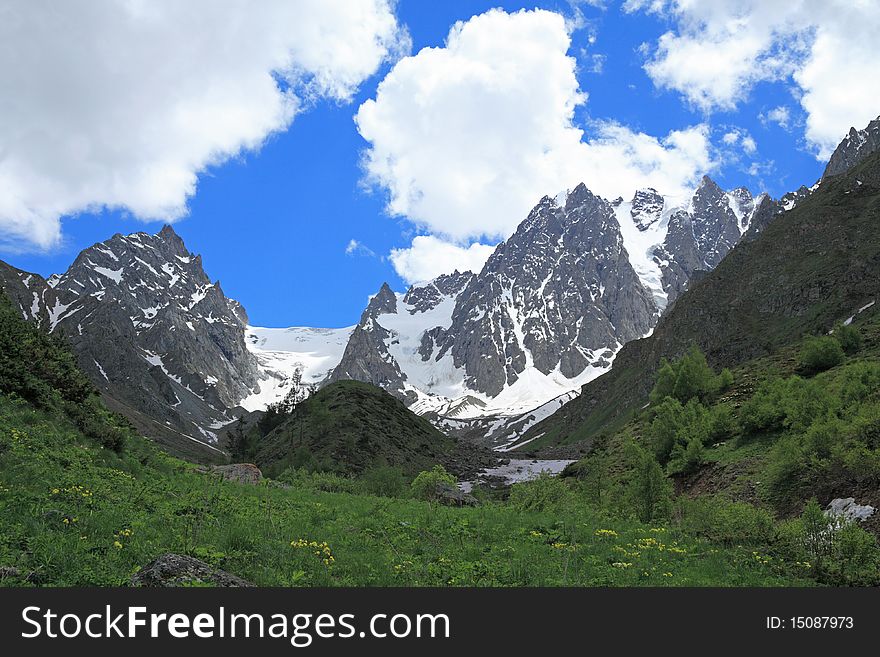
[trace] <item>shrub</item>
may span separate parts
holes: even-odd
[[[694,439],[698,440],[702,446],[709,438],[711,426],[711,412],[698,401],[693,398],[684,405],[674,398],[667,398],[657,407],[654,419],[650,425],[653,450],[656,457],[661,464],[668,463],[677,445],[685,448]]]
[[[45,333],[22,319],[5,294],[0,291],[0,393],[14,393],[41,408],[56,408],[59,402],[83,403],[96,392],[89,379],[77,368],[75,357],[61,338]]]
[[[703,400],[713,388],[714,373],[708,364],[702,352],[694,345],[679,362],[676,380],[673,389],[673,397],[684,403],[695,398]]]
[[[865,401],[880,390],[880,363],[861,361],[845,365],[840,374],[841,384],[840,395],[842,403],[848,405]]]
[[[358,485],[354,479],[333,472],[321,471],[312,471],[302,468],[288,468],[277,479],[297,489],[336,493],[357,493]]]
[[[716,442],[726,440],[736,435],[739,431],[739,425],[735,416],[729,406],[721,404],[712,409],[711,416],[711,422],[709,432],[709,438],[712,442]]]
[[[746,503],[730,501],[720,497],[701,496],[693,499],[681,499],[676,505],[678,521],[685,532],[705,538],[710,541],[727,545],[746,545],[751,546],[766,545],[773,541],[776,532],[772,515],[767,511]]]
[[[627,448],[629,458],[633,466],[627,488],[628,497],[637,517],[643,522],[647,523],[653,520],[667,518],[671,509],[672,491],[671,484],[665,475],[662,468],[652,453],[641,448],[632,440]]]
[[[656,375],[655,385],[650,394],[650,400],[653,405],[658,405],[668,398],[673,398],[684,404],[693,399],[705,402],[710,401],[720,392],[727,390],[733,383],[733,373],[726,367],[717,377],[702,352],[695,344],[680,358],[673,362],[663,359]]]
[[[770,379],[761,383],[751,398],[743,404],[740,410],[740,418],[744,432],[748,434],[766,430],[776,430],[787,428],[803,431],[817,418],[836,412],[840,406],[840,402],[823,383],[813,380],[805,380],[796,376],[785,379]]]
[[[860,332],[857,327],[850,325],[839,324],[834,328],[833,335],[836,338],[844,352],[848,354],[853,354],[859,351],[862,345],[862,337]]]
[[[511,487],[509,503],[519,509],[536,511],[557,510],[563,509],[571,498],[571,491],[565,481],[557,477],[542,472],[537,478],[531,481],[518,483]]]
[[[813,374],[827,370],[842,363],[846,357],[839,341],[834,336],[810,336],[804,342],[799,355],[799,366],[802,371],[808,374]]]
[[[383,466],[376,466],[364,471],[359,480],[363,491],[368,494],[389,497],[403,497],[408,490],[406,477],[400,468],[385,465]]]
[[[666,358],[661,360],[661,365],[657,373],[654,386],[649,396],[652,404],[657,405],[667,398],[672,398],[677,374],[676,370]]]
[[[861,528],[856,522],[847,522],[834,532],[832,556],[825,569],[827,573],[827,581],[831,583],[839,583],[855,586],[877,586],[880,581],[880,550],[875,536]]]
[[[415,498],[425,500],[431,500],[435,499],[437,487],[441,484],[445,484],[455,487],[457,482],[454,476],[447,472],[443,466],[438,464],[433,467],[431,471],[423,471],[419,473],[411,483],[411,492]]]
[[[677,474],[690,474],[697,471],[705,462],[705,449],[701,440],[696,437],[692,437],[684,448],[679,442],[673,450],[671,458],[667,466],[667,471],[670,475]]]
[[[743,430],[747,434],[751,434],[766,430],[781,429],[786,416],[784,407],[782,403],[783,383],[782,379],[773,379],[761,383],[753,395],[741,406],[739,415]]]
[[[718,392],[725,392],[734,384],[734,377],[730,369],[724,367],[716,379],[716,387]]]
[[[804,546],[807,555],[817,563],[830,551],[831,535],[832,531],[829,520],[815,498],[811,498],[805,506],[800,519]]]
[[[772,496],[779,500],[784,499],[797,492],[800,486],[807,464],[803,450],[796,436],[786,436],[777,443],[770,452],[766,472],[767,485]]]
[[[876,537],[863,529],[854,521],[832,522],[824,513],[815,498],[808,501],[800,518],[784,524],[780,532],[780,544],[789,559],[808,563],[813,577],[825,584],[864,586],[877,586],[880,582],[880,550]]]

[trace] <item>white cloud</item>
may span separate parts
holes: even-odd
[[[851,126],[861,128],[880,113],[880,77],[875,72],[880,52],[880,3],[873,0],[802,0],[795,2],[768,2],[763,0],[629,0],[624,6],[627,11],[646,10],[672,17],[676,22],[676,29],[661,36],[645,67],[657,86],[679,91],[692,103],[705,110],[731,109],[746,98],[756,83],[790,78],[799,88],[799,100],[806,113],[806,137],[820,159],[826,159]]]
[[[791,117],[789,108],[784,106],[778,106],[760,114],[759,119],[763,124],[774,123],[784,129],[788,129],[790,125]]]
[[[363,103],[356,116],[359,131],[370,144],[363,161],[368,180],[389,192],[388,212],[406,217],[439,239],[428,243],[423,235],[419,254],[432,245],[466,244],[481,237],[490,241],[508,237],[541,197],[585,182],[593,191],[606,197],[629,196],[639,187],[654,186],[671,194],[684,194],[701,175],[713,167],[706,125],[690,127],[656,138],[607,121],[591,123],[589,136],[574,123],[574,110],[588,99],[576,80],[576,61],[568,55],[571,34],[562,15],[540,10],[512,13],[493,10],[452,26],[444,47],[428,48],[399,61],[380,84],[375,99]],[[408,260],[397,268],[411,273],[415,267]]]
[[[757,143],[747,130],[740,128],[732,128],[722,136],[722,143],[728,146],[739,145],[746,154],[754,154],[757,150]]]
[[[382,61],[408,46],[408,37],[399,29],[389,0],[262,0],[258,4],[239,0],[121,0],[49,2],[0,0],[0,177],[0,237],[5,241],[24,241],[46,249],[60,240],[60,216],[101,207],[124,208],[140,218],[172,220],[185,214],[187,200],[195,191],[199,172],[247,150],[259,148],[271,133],[286,129],[297,112],[319,97],[346,102],[361,82],[376,71]]]
[[[422,235],[414,238],[409,248],[392,250],[389,257],[398,274],[408,283],[418,283],[431,280],[441,275],[450,273],[454,270],[479,272],[496,247],[479,243],[464,247],[441,240],[434,236]]]
[[[348,243],[345,249],[345,255],[363,255],[373,257],[376,255],[374,251],[362,243],[355,239],[351,239]]]

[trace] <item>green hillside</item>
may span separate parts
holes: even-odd
[[[544,421],[532,427],[523,439],[536,438],[527,449],[587,441],[599,433],[616,430],[645,403],[661,358],[679,358],[693,343],[699,346],[713,366],[734,367],[799,341],[803,335],[827,330],[872,301],[880,298],[880,153],[876,153],[845,174],[824,181],[808,200],[776,218],[755,240],[742,242],[710,273],[700,280],[667,311],[651,337],[626,344],[616,358],[612,370],[584,387],[581,396]]]
[[[818,522],[814,529],[825,538],[811,550],[804,550],[801,558],[825,569],[813,573],[825,582],[860,584],[880,582],[880,558],[875,537],[880,534],[880,513],[845,527],[846,534],[836,538],[819,510],[835,499],[853,498],[858,504],[880,508],[880,312],[871,307],[849,327],[837,326],[831,335],[809,339],[733,369],[728,384],[719,387],[717,374],[695,375],[699,367],[679,367],[691,357],[660,369],[649,405],[618,430],[600,434],[592,442],[589,454],[563,473],[577,480],[608,508],[625,503],[627,484],[645,462],[653,463],[659,480],[666,480],[677,496],[676,512],[685,513],[684,526],[712,540],[743,540],[754,531],[764,531],[783,544],[789,532],[803,531],[799,516],[812,506]],[[837,549],[850,551],[835,562],[830,553]],[[716,383],[681,386],[681,379]],[[644,461],[632,460],[632,450],[642,450]],[[665,375],[677,385],[663,385]]]
[[[408,410],[402,402],[378,387],[356,381],[338,381],[319,390],[288,413],[279,413],[271,410],[249,429],[239,456],[251,459],[268,473],[279,474],[291,466],[347,474],[356,474],[375,467],[390,466],[411,476],[440,462],[453,470],[471,460],[471,467],[477,467],[491,456],[475,448],[470,449],[438,431],[430,422]],[[234,443],[238,428],[234,427],[230,435]]]

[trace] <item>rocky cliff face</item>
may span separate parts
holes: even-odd
[[[84,371],[89,374],[112,408],[128,415],[145,434],[179,441],[182,437],[210,443],[217,439],[213,430],[232,419],[228,411],[259,385],[260,374],[255,360],[245,347],[244,332],[248,317],[239,303],[226,298],[218,282],[212,282],[204,272],[200,256],[192,255],[172,228],[167,226],[157,234],[116,235],[83,251],[64,274],[46,279],[7,267],[0,268],[0,284],[19,306],[23,315],[48,331],[62,335],[70,342]]]
[[[406,399],[405,382],[406,376],[401,370],[398,363],[389,355],[388,344],[392,337],[392,333],[376,320],[382,315],[396,314],[398,309],[396,295],[385,282],[376,295],[372,297],[359,322],[350,336],[341,360],[328,378],[329,382],[344,380],[355,380],[369,383]]]
[[[859,163],[872,153],[880,149],[880,116],[878,118],[870,122],[864,130],[856,130],[853,126],[845,139],[840,143],[832,155],[823,174],[823,179],[833,176],[840,175]]]
[[[729,192],[722,190],[709,176],[705,175],[688,204],[673,211],[669,217],[665,239],[653,250],[653,259],[662,272],[662,287],[667,296],[667,303],[671,303],[686,290],[691,279],[700,272],[712,271],[740,240],[751,224],[756,208],[767,195],[761,195],[756,200],[746,188],[738,188]]]
[[[465,386],[492,398],[517,382],[523,373],[532,368],[545,375],[556,373],[567,379],[577,377],[589,367],[606,368],[620,344],[648,333],[658,312],[630,263],[612,206],[581,184],[569,194],[564,204],[545,196],[511,237],[498,247],[481,271],[464,290],[456,303],[451,325],[437,341],[436,359],[449,352],[456,367],[465,369]]]

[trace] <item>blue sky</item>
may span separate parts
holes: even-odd
[[[319,95],[309,99],[287,128],[270,135],[258,150],[249,150],[199,171],[196,191],[186,200],[187,214],[174,223],[190,250],[202,254],[208,275],[221,281],[225,293],[244,303],[253,324],[267,326],[341,326],[356,323],[368,297],[385,281],[401,292],[408,286],[387,255],[394,249],[407,249],[416,234],[437,234],[462,246],[476,241],[493,245],[502,235],[488,228],[470,235],[451,229],[448,233],[432,218],[392,216],[387,207],[388,190],[383,181],[368,183],[361,157],[372,144],[361,135],[353,117],[364,102],[377,97],[377,87],[396,64],[393,57],[382,62],[343,99]],[[658,38],[667,31],[682,31],[680,14],[645,11],[624,12],[612,1],[603,9],[588,3],[550,2],[541,3],[401,0],[394,9],[399,26],[406,26],[413,55],[427,47],[443,47],[452,24],[500,6],[505,12],[541,7],[564,15],[569,22],[571,43],[567,54],[577,60],[576,81],[588,99],[575,107],[572,125],[585,130],[587,140],[597,131],[596,122],[615,122],[631,131],[657,138],[697,125],[705,126],[713,160],[712,176],[725,188],[745,185],[754,192],[767,191],[776,196],[818,179],[824,165],[816,158],[817,143],[807,137],[809,113],[801,102],[803,94],[789,75],[772,75],[744,82],[745,88],[732,105],[722,97],[703,107],[667,76],[646,71],[646,61],[656,58]],[[30,246],[21,240],[0,240],[0,257],[18,267],[45,275],[64,270],[80,250],[117,232],[157,231],[165,221],[138,219],[127,206],[61,215],[61,238],[46,248]],[[785,126],[766,118],[769,111],[782,107],[788,114]],[[346,250],[353,239],[361,246]]]

